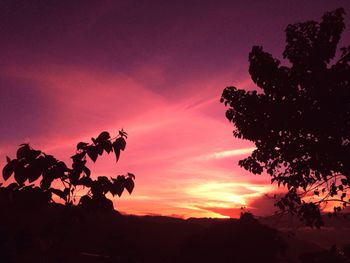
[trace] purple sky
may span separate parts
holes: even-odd
[[[94,174],[111,176],[129,171],[136,174],[136,188],[133,194],[115,200],[115,207],[124,212],[142,214],[148,213],[184,216],[237,216],[241,206],[246,206],[255,214],[265,214],[272,211],[260,200],[262,195],[275,190],[268,176],[253,176],[237,166],[237,162],[249,153],[254,147],[251,143],[232,138],[233,126],[225,118],[225,107],[218,102],[222,91],[226,86],[232,85],[249,89],[254,88],[248,73],[248,55],[253,45],[262,45],[265,50],[280,58],[285,44],[284,30],[288,24],[308,20],[319,20],[324,12],[340,7],[350,12],[350,1],[92,1],[14,1],[0,1],[0,95],[1,139],[0,144],[1,166],[5,161],[5,155],[14,156],[19,143],[28,142],[34,147],[68,162],[77,142],[87,140],[105,130],[115,133],[123,127],[129,134],[127,148],[116,167],[113,156],[104,157],[91,167]],[[343,34],[342,44],[349,44],[349,27]]]

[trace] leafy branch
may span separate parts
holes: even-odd
[[[41,151],[33,149],[29,144],[21,144],[16,153],[16,159],[11,159],[6,156],[7,162],[3,169],[2,174],[5,181],[14,175],[14,182],[5,187],[0,187],[1,191],[6,191],[15,196],[20,197],[18,201],[31,200],[38,203],[45,203],[54,202],[52,194],[64,200],[67,207],[74,205],[78,185],[88,189],[86,194],[80,198],[78,205],[89,210],[113,210],[113,205],[112,201],[106,198],[106,194],[110,192],[113,196],[118,195],[120,198],[125,188],[130,195],[134,188],[134,184],[135,176],[131,173],[108,179],[106,176],[100,176],[95,179],[91,178],[91,171],[86,165],[88,158],[95,162],[105,152],[108,154],[113,152],[118,163],[121,151],[124,151],[126,146],[127,133],[122,130],[112,139],[109,133],[105,131],[101,133],[95,138],[91,138],[92,143],[79,142],[76,147],[76,152],[71,158],[73,162],[70,168],[63,162],[58,160],[51,155],[48,155]],[[53,182],[57,180],[60,181],[64,188],[57,188],[57,183],[53,188]]]

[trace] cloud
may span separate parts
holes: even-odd
[[[248,148],[244,148],[238,149],[228,150],[217,152],[207,155],[198,157],[197,159],[199,160],[206,161],[204,160],[217,159],[226,158],[230,157],[235,156],[245,155],[250,153],[256,149],[255,147],[250,147]]]
[[[222,216],[220,217],[227,218],[239,218],[240,214],[242,211],[242,209],[240,208],[234,208],[216,207],[200,207],[201,209],[213,212],[218,214]]]

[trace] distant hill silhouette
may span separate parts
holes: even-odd
[[[294,236],[283,233],[256,220],[234,219],[200,219],[192,218],[187,220],[169,217],[153,216],[123,216],[116,212],[108,213],[90,213],[78,208],[68,208],[61,205],[52,204],[46,207],[42,207],[34,213],[29,210],[7,210],[0,218],[2,233],[0,237],[0,248],[1,262],[136,262],[294,262],[301,254],[310,253],[326,253],[320,246],[299,239]]]

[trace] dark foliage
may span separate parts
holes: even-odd
[[[104,131],[96,138],[92,138],[92,143],[78,142],[76,154],[71,157],[73,162],[70,169],[64,162],[58,160],[54,157],[43,152],[32,148],[27,144],[22,144],[17,151],[15,160],[7,157],[7,163],[3,169],[3,177],[6,181],[14,174],[14,182],[5,187],[0,187],[0,203],[3,208],[30,209],[43,207],[54,201],[53,196],[54,195],[64,200],[66,206],[71,207],[76,201],[76,192],[77,188],[85,188],[86,195],[82,196],[77,205],[87,211],[110,211],[114,210],[112,201],[106,198],[106,194],[118,195],[120,198],[125,188],[130,194],[133,190],[135,176],[129,172],[127,175],[120,175],[115,178],[108,178],[105,176],[100,176],[95,179],[91,178],[91,170],[86,166],[87,160],[87,156],[94,162],[105,152],[108,154],[114,151],[117,161],[119,160],[120,152],[125,150],[127,134],[122,130],[115,138],[111,138],[109,133]],[[64,185],[63,189],[57,188],[57,185]],[[53,184],[54,180],[60,182],[60,184]]]
[[[338,212],[350,202],[347,194],[350,184],[350,163],[348,159],[350,154],[350,46],[340,49],[340,55],[336,56],[337,46],[344,28],[344,10],[340,8],[334,11],[325,13],[321,22],[310,21],[289,25],[286,30],[286,46],[282,56],[289,61],[289,66],[283,66],[279,60],[274,58],[259,46],[254,46],[249,56],[249,72],[253,81],[261,90],[248,91],[234,87],[228,87],[223,91],[221,102],[230,107],[226,112],[226,116],[236,127],[233,133],[235,137],[249,140],[255,143],[256,148],[250,156],[239,161],[239,165],[255,174],[266,172],[272,177],[272,181],[287,188],[289,192],[277,202],[276,206],[284,211],[299,215],[307,225],[319,227],[323,224],[320,214],[323,205],[329,202],[334,202],[334,212]],[[307,200],[308,196],[314,196],[313,200]]]

